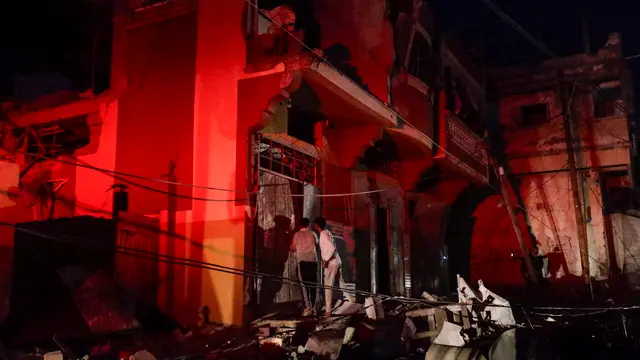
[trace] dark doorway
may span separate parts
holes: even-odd
[[[377,267],[378,277],[377,292],[381,294],[390,294],[390,275],[389,246],[389,217],[388,210],[384,208],[377,208],[376,220],[377,224],[376,234],[377,250]]]

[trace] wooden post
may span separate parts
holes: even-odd
[[[375,205],[369,205],[370,237],[370,256],[371,264],[370,268],[371,274],[371,292],[377,295],[379,286],[378,281],[379,278],[378,273],[378,265],[377,261],[378,257],[377,238],[377,209]]]
[[[580,191],[578,183],[578,177],[575,158],[575,146],[573,137],[572,120],[565,89],[562,83],[562,79],[563,75],[561,71],[558,74],[558,93],[562,108],[562,112],[564,123],[565,142],[567,153],[567,158],[571,184],[571,188],[574,202],[574,210],[581,260],[582,273],[586,284],[590,284],[589,253],[585,222],[582,209],[583,209],[580,195]]]
[[[510,201],[508,192],[504,184],[506,177],[503,169],[501,167],[499,170],[498,179],[500,183],[501,193],[502,191],[502,197],[506,207],[519,244],[520,248],[523,253],[523,257],[526,264],[527,270],[533,283],[536,285],[539,283],[539,280],[531,262],[531,258],[529,256],[521,230],[517,222],[517,219]]]

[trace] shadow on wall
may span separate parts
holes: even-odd
[[[356,271],[357,275],[356,280],[356,288],[360,290],[367,291],[371,291],[371,259],[370,248],[371,242],[370,237],[371,235],[369,229],[356,228],[354,231],[355,249],[354,256],[356,259]]]
[[[342,273],[344,280],[348,283],[352,282],[355,270],[352,264],[351,258],[353,255],[349,253],[347,243],[345,238],[334,235],[334,240],[336,245],[337,251],[342,261]]]
[[[446,230],[444,243],[448,246],[449,262],[449,284],[457,284],[456,274],[458,274],[467,279],[471,279],[472,271],[471,266],[473,242],[478,220],[476,217],[476,211],[482,203],[496,192],[489,187],[469,186],[462,192],[458,196],[450,209]]]
[[[315,140],[314,128],[316,122],[324,120],[325,116],[321,111],[322,104],[318,96],[309,83],[303,80],[299,88],[291,94],[290,103],[290,107],[288,111],[288,124],[287,131],[289,135],[310,144],[314,144]]]
[[[259,271],[265,273],[279,277],[283,274],[288,257],[288,251],[293,233],[291,230],[291,220],[285,216],[277,215],[274,217],[275,227],[266,230],[259,227],[258,234],[263,234],[262,241],[263,247],[258,262]],[[274,304],[276,300],[276,296],[282,287],[282,282],[267,278],[263,278],[260,290],[260,295],[259,300],[261,306],[269,306]]]
[[[364,82],[362,78],[358,74],[358,69],[350,64],[352,58],[351,53],[347,46],[338,43],[333,45],[326,49],[324,51],[325,56],[330,64],[334,66],[340,71],[368,92],[370,92],[369,88]]]

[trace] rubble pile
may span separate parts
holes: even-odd
[[[44,360],[91,359],[117,360],[198,359],[323,359],[332,360],[357,358],[368,359],[396,359],[445,360],[449,359],[514,360],[526,353],[530,359],[547,359],[548,355],[543,355],[541,337],[534,330],[542,322],[550,320],[542,318],[530,319],[524,314],[519,324],[508,301],[488,289],[479,281],[477,291],[471,288],[464,279],[458,277],[458,303],[447,302],[428,293],[423,293],[423,299],[368,297],[362,303],[338,301],[330,317],[299,316],[297,309],[272,313],[257,319],[245,327],[209,324],[206,315],[198,328],[180,329],[168,334],[136,334],[127,337],[104,339],[88,345],[66,344],[54,338],[56,346],[46,350],[37,349],[24,353],[7,352],[5,358]],[[552,322],[552,328],[563,329],[562,321]]]
[[[344,358],[363,357],[370,359],[396,359],[400,358],[433,359],[477,359],[500,360],[515,359],[515,330],[518,326],[508,301],[487,289],[481,281],[477,294],[462,278],[458,278],[459,304],[448,303],[428,293],[423,294],[424,302],[407,300],[402,298],[386,298],[372,297],[366,298],[363,304],[339,302],[333,310],[331,317],[319,318],[283,318],[277,313],[268,315],[252,323],[249,330],[258,337],[258,342],[262,345],[268,344],[282,347],[291,358],[316,358],[320,356],[333,360]],[[507,355],[512,347],[513,358]]]

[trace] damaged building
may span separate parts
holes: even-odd
[[[588,278],[599,280],[627,278],[633,287],[636,282],[638,241],[635,235],[638,219],[633,210],[637,197],[634,185],[637,159],[635,130],[632,117],[633,97],[630,73],[626,65],[619,36],[614,33],[602,48],[591,54],[581,54],[532,65],[499,69],[490,73],[494,99],[495,124],[490,130],[502,148],[495,151],[504,153],[506,166],[517,189],[523,231],[548,259],[547,278],[554,283],[579,283]],[[482,279],[488,283],[505,285],[521,283],[520,264],[513,256],[519,250],[506,213],[492,211],[502,206],[500,198],[493,196],[484,200],[476,210],[477,225],[472,239],[472,274],[474,279]],[[571,164],[573,160],[577,192],[573,193]]]
[[[8,195],[0,197],[2,218],[16,224],[69,217],[90,216],[118,220],[115,244],[175,258],[297,279],[288,250],[293,232],[301,218],[326,217],[344,263],[344,278],[350,287],[383,295],[420,296],[424,290],[445,295],[455,291],[456,273],[468,274],[471,243],[466,239],[475,229],[459,199],[486,188],[489,181],[489,160],[484,142],[486,107],[484,75],[470,63],[453,39],[434,30],[434,15],[426,2],[344,1],[262,1],[167,0],[169,1],[118,1],[114,23],[111,89],[99,96],[77,97],[34,109],[6,108],[4,122],[2,175]],[[238,324],[252,316],[249,309],[300,299],[298,286],[172,262],[148,265],[149,259],[125,259],[118,255],[113,266],[120,282],[184,325],[198,322],[198,309],[208,306],[211,320]],[[3,297],[9,297],[14,228],[3,227]],[[43,183],[56,191],[41,196],[44,201],[31,201]],[[63,138],[51,134],[52,128],[74,134]]]

